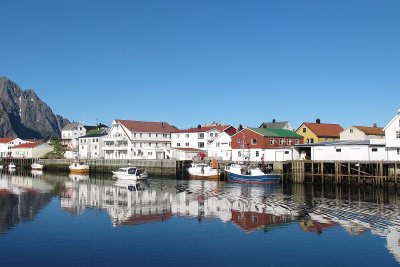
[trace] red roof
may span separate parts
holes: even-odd
[[[356,128],[360,130],[366,134],[369,135],[375,135],[384,136],[385,134],[383,128],[379,127],[375,127],[357,126],[353,126]]]
[[[319,137],[335,137],[339,138],[340,136],[340,132],[343,131],[343,128],[338,124],[315,123],[302,123],[305,125],[313,132]]]
[[[7,143],[12,141],[16,138],[0,138],[0,143]]]
[[[216,125],[212,126],[206,126],[199,128],[198,127],[194,128],[180,130],[176,130],[172,133],[186,133],[203,132],[207,132],[211,130],[217,130],[221,132],[222,132],[231,127],[233,127],[230,125]]]
[[[129,131],[133,132],[137,132],[166,133],[170,133],[175,131],[178,130],[174,127],[165,122],[148,122],[140,121],[120,120],[115,120],[119,123],[126,127]]]
[[[33,148],[38,146],[44,143],[39,142],[35,142],[33,143],[26,143],[15,146],[12,148]]]

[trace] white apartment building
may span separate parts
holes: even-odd
[[[196,128],[192,128],[183,130],[177,130],[172,133],[171,138],[171,143],[173,148],[193,148],[205,151],[207,151],[211,143],[223,133],[225,132],[229,134],[233,134],[236,133],[236,128],[232,126],[228,125],[213,125],[209,126],[200,126]]]
[[[393,118],[387,125],[384,129],[386,138],[386,147],[388,156],[388,160],[394,160],[399,161],[400,159],[400,111],[399,109],[397,113]]]
[[[114,120],[108,135],[103,138],[103,143],[104,159],[165,159],[166,157],[167,148],[171,148],[171,133],[177,130],[176,128],[165,122],[149,122],[125,120]]]
[[[104,144],[103,139],[107,136],[107,132],[99,132],[101,133],[89,134],[78,138],[79,142],[79,158],[82,159],[100,159],[104,158],[104,153],[103,148],[102,150]]]
[[[61,130],[61,143],[62,145],[67,147],[67,150],[76,151],[78,151],[78,138],[83,136],[86,135],[87,131],[91,130],[96,128],[96,126],[85,126],[78,122],[74,122],[67,125]]]

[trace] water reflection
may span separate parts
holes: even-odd
[[[249,234],[258,231],[267,231],[296,224],[303,232],[318,235],[334,229],[342,229],[350,235],[357,236],[367,233],[386,239],[388,251],[400,262],[400,212],[396,190],[391,195],[388,191],[366,188],[353,190],[335,187],[320,188],[312,186],[296,185],[290,186],[272,185],[244,185],[210,181],[191,180],[187,181],[165,180],[154,180],[134,182],[115,180],[93,179],[86,175],[71,175],[67,177],[60,177],[30,173],[31,177],[4,174],[0,180],[0,223],[2,231],[11,227],[20,221],[32,220],[41,208],[49,203],[54,187],[59,186],[60,206],[69,213],[79,217],[88,208],[101,209],[108,212],[112,227],[123,227],[156,222],[163,222],[175,217],[191,218],[199,222],[215,220],[234,225],[239,229]]]

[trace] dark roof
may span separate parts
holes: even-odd
[[[259,128],[267,128],[280,129],[284,129],[284,128],[288,123],[288,121],[284,121],[280,122],[263,122],[260,126]]]
[[[303,138],[304,137],[292,131],[283,129],[264,128],[247,128],[258,133],[264,136],[273,137],[299,138]]]

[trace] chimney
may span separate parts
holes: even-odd
[[[200,123],[197,128],[200,129],[201,127]]]
[[[275,123],[276,121],[276,119],[273,119],[272,122]]]
[[[321,122],[319,118],[317,118],[316,121],[317,124],[320,124]]]
[[[373,127],[376,128],[377,128],[377,123],[373,123]]]

